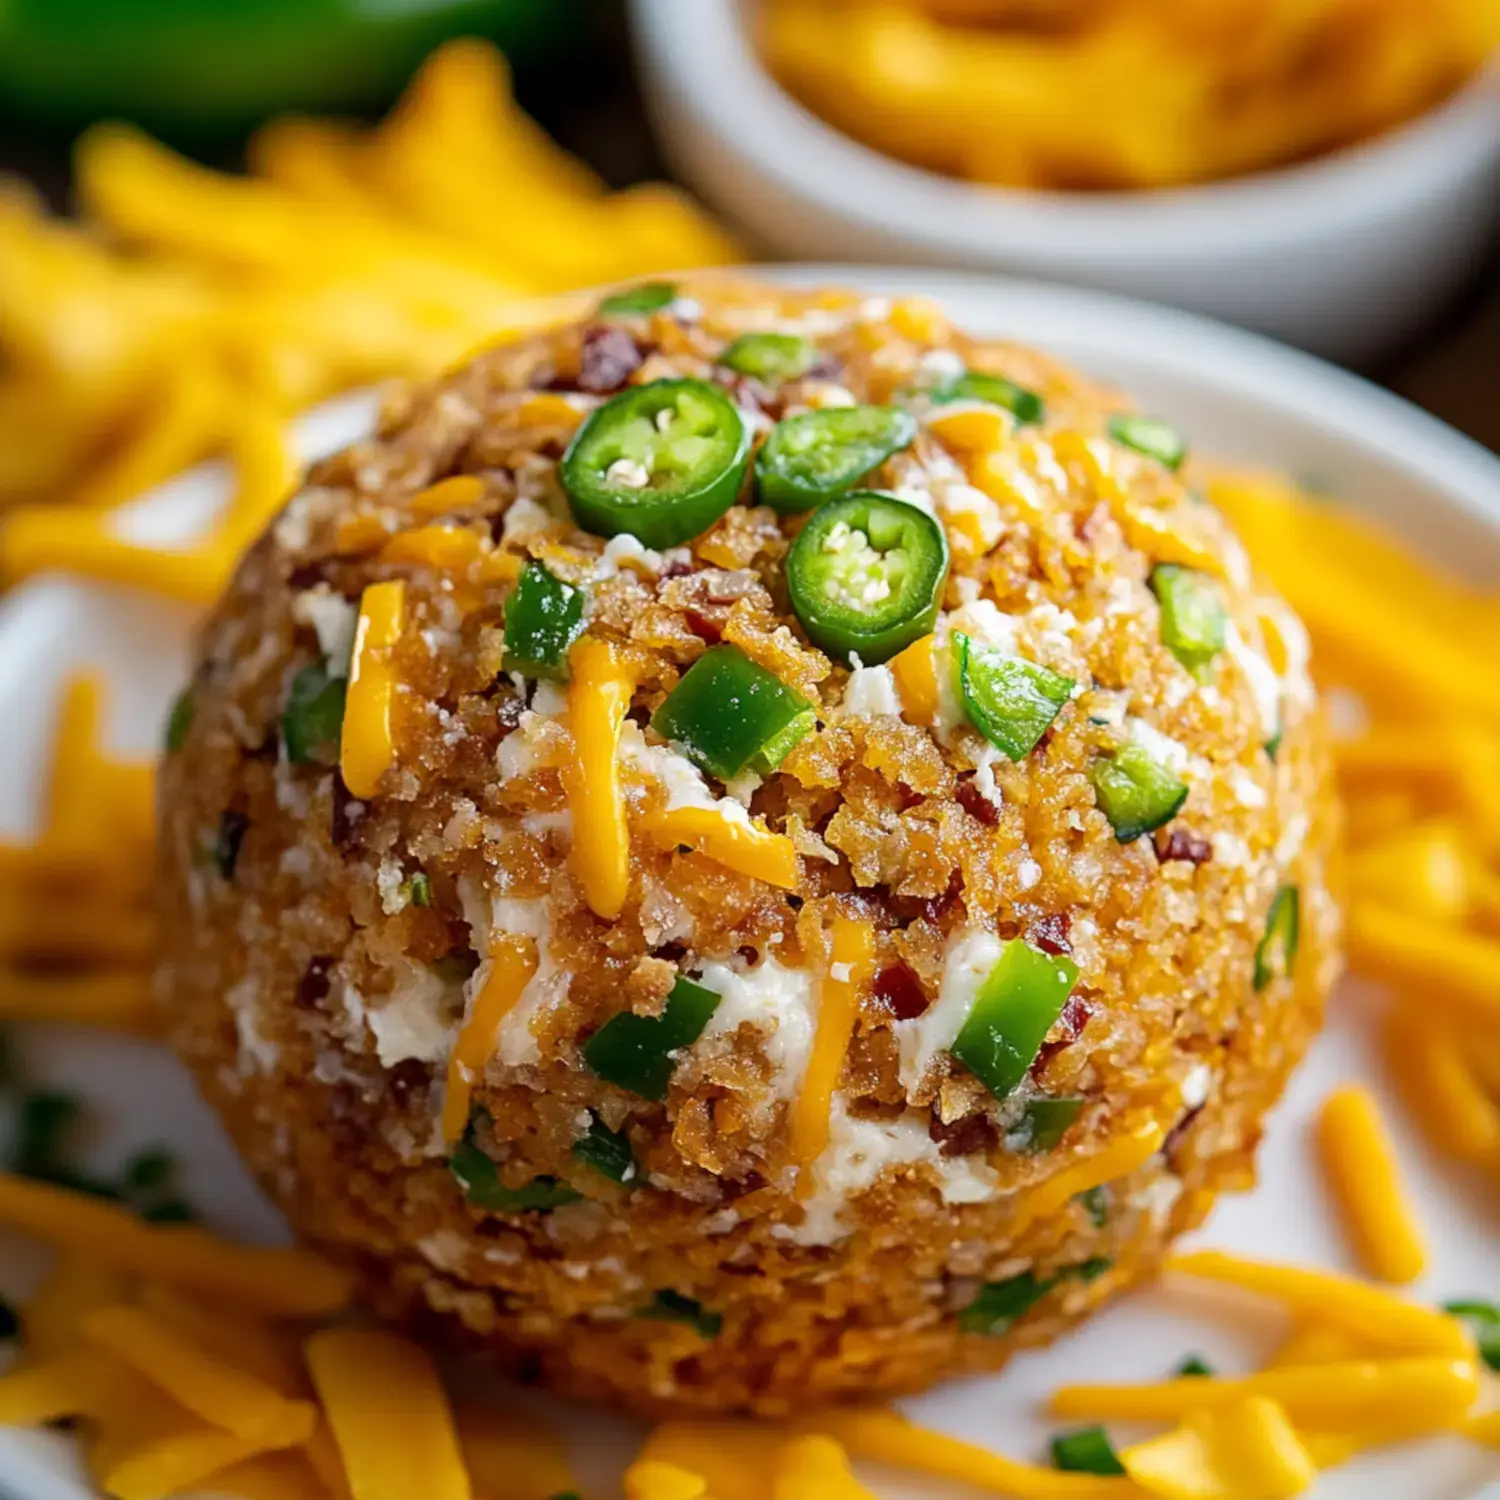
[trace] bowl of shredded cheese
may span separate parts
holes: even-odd
[[[815,7],[792,0],[634,0],[635,34],[670,157],[711,200],[780,253],[988,269],[1100,287],[1218,316],[1344,361],[1368,358],[1420,325],[1468,274],[1492,229],[1500,145],[1494,77],[1484,62],[1500,31],[1494,7],[1457,0],[1422,8],[1393,4],[1138,5],[1129,0],[1022,6],[1006,0],[850,0]]]

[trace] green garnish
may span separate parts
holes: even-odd
[[[21,1175],[51,1181],[69,1174],[65,1159],[72,1134],[76,1131],[83,1114],[82,1102],[76,1095],[48,1089],[38,1089],[26,1095],[21,1104],[11,1159],[12,1170]]]
[[[669,1289],[656,1291],[651,1303],[636,1314],[640,1318],[661,1321],[681,1322],[693,1327],[705,1341],[712,1341],[722,1329],[723,1314],[706,1309],[696,1300]]]
[[[1255,951],[1253,982],[1256,991],[1264,990],[1273,980],[1288,978],[1291,974],[1299,944],[1300,930],[1300,898],[1297,886],[1283,886],[1277,891],[1268,913],[1264,934]]]
[[[194,717],[195,703],[192,687],[188,686],[181,690],[172,703],[167,720],[164,737],[166,752],[174,755],[183,748]]]
[[[956,685],[968,719],[988,741],[1014,761],[1021,761],[1032,751],[1070,697],[1075,683],[1027,659],[1009,655],[955,630],[952,637]]]
[[[737,373],[756,379],[768,385],[777,385],[802,376],[817,362],[819,350],[808,340],[796,335],[780,333],[750,333],[737,338],[720,356],[718,364]]]
[[[430,908],[432,904],[432,894],[430,878],[424,873],[420,872],[411,877],[405,884],[406,895],[410,905],[421,908]]]
[[[1127,1474],[1103,1427],[1097,1425],[1054,1436],[1051,1442],[1051,1453],[1054,1467],[1061,1471],[1116,1476]]]
[[[1095,1228],[1103,1228],[1109,1218],[1109,1192],[1107,1186],[1099,1185],[1075,1196],[1076,1201],[1083,1207]]]
[[[1169,424],[1159,420],[1129,415],[1116,415],[1110,419],[1107,429],[1110,437],[1119,444],[1160,462],[1167,468],[1174,471],[1180,468],[1187,455],[1187,443]]]
[[[646,315],[662,310],[677,299],[678,289],[675,283],[658,281],[642,283],[604,298],[598,305],[598,313],[605,315]]]
[[[175,1178],[177,1164],[171,1154],[161,1148],[151,1148],[137,1153],[126,1162],[122,1175],[123,1184],[128,1191],[137,1194],[153,1193],[169,1186]]]
[[[1091,775],[1099,808],[1105,813],[1120,843],[1129,843],[1171,820],[1185,803],[1189,789],[1168,765],[1157,759],[1143,744],[1132,740],[1113,753],[1099,756],[1093,763]]]
[[[1011,1134],[1017,1149],[1030,1154],[1041,1154],[1054,1150],[1083,1109],[1084,1100],[1080,1098],[1036,1098],[1028,1102],[1020,1121]]]
[[[1456,1300],[1443,1303],[1443,1311],[1463,1321],[1474,1335],[1478,1354],[1490,1370],[1500,1371],[1500,1308],[1493,1304],[1475,1300]]]
[[[281,731],[288,761],[295,765],[319,763],[337,754],[344,716],[347,683],[344,678],[331,676],[325,661],[300,670],[293,679],[281,720]]]
[[[488,1120],[483,1111],[475,1110],[463,1137],[449,1157],[449,1167],[472,1205],[491,1212],[544,1212],[582,1200],[582,1195],[566,1183],[550,1176],[539,1176],[518,1188],[507,1188],[499,1179],[496,1163],[478,1147],[474,1139],[475,1125]]]
[[[624,1133],[611,1130],[595,1115],[586,1134],[573,1144],[572,1155],[576,1160],[594,1169],[615,1182],[624,1184],[638,1177],[638,1171],[629,1141]]]
[[[1112,1264],[1107,1258],[1096,1257],[1044,1279],[1039,1278],[1032,1272],[1023,1272],[1004,1281],[984,1284],[975,1298],[959,1315],[959,1327],[965,1332],[993,1336],[1002,1335],[1065,1279],[1091,1281],[1109,1269]]]
[[[583,1044],[584,1062],[598,1077],[645,1098],[662,1102],[667,1096],[675,1063],[675,1052],[694,1043],[702,1033],[719,1002],[720,995],[685,977],[678,977],[660,1015],[651,1018],[624,1011],[612,1017]]]
[[[1050,956],[1016,938],[1005,943],[1002,955],[985,980],[951,1049],[952,1055],[967,1066],[997,1098],[1006,1098],[1025,1078],[1048,1033],[1064,1007],[1078,976],[1077,966],[1068,958]]]
[[[1276,731],[1264,744],[1264,750],[1273,764],[1277,762],[1284,737],[1284,725],[1279,722]]]
[[[1225,646],[1228,617],[1217,585],[1206,573],[1173,564],[1159,564],[1152,571],[1149,584],[1161,604],[1161,640],[1187,670],[1201,679],[1214,658]]]
[[[235,872],[244,836],[249,826],[249,820],[244,814],[233,810],[226,810],[221,816],[220,822],[210,854],[211,861],[220,876],[226,880],[232,879]]]
[[[584,628],[585,592],[554,576],[543,564],[530,560],[505,607],[504,667],[530,678],[563,679],[567,674],[568,651]]]
[[[1037,424],[1043,420],[1045,413],[1044,402],[1038,394],[1005,377],[971,371],[934,389],[929,398],[938,405],[959,401],[971,401],[997,406],[1011,413],[1019,424]]]
[[[756,458],[754,474],[758,500],[787,515],[804,512],[852,490],[861,480],[914,440],[917,430],[915,419],[901,407],[867,405],[829,408],[797,414],[778,423],[766,439]]]
[[[665,738],[678,743],[702,770],[727,781],[749,768],[760,773],[771,772],[816,724],[816,712],[811,703],[733,645],[720,645],[709,650],[690,667],[653,716],[652,727]]]
[[[1183,1378],[1212,1377],[1215,1372],[1212,1366],[1200,1356],[1196,1355],[1187,1356],[1176,1369],[1175,1374],[1176,1378]]]

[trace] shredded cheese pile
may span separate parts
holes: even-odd
[[[565,289],[740,259],[731,241],[675,189],[654,183],[614,193],[547,139],[514,105],[503,58],[484,42],[459,40],[434,54],[391,115],[373,131],[299,117],[273,121],[251,142],[249,178],[229,177],[195,165],[126,126],[100,126],[81,138],[75,163],[81,223],[54,220],[20,184],[0,181],[0,509],[13,512],[0,532],[0,577],[8,583],[54,567],[127,582],[199,603],[217,596],[236,558],[287,493],[292,472],[285,431],[290,417],[325,397],[389,377],[434,375],[483,342],[556,315],[548,297]],[[213,454],[226,455],[236,473],[237,499],[213,533],[192,548],[169,552],[127,544],[111,522],[113,508]]]

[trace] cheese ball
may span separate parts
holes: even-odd
[[[576,1395],[647,1411],[784,1413],[813,1402],[909,1392],[1047,1341],[1158,1267],[1174,1236],[1201,1222],[1219,1192],[1250,1186],[1262,1123],[1314,1032],[1339,960],[1328,867],[1336,814],[1304,631],[1197,488],[1178,433],[1035,351],[962,334],[929,304],[708,280],[630,288],[387,402],[375,435],[322,462],[247,557],[205,627],[160,779],[161,992],[171,1036],[251,1168],[302,1238],[354,1269],[375,1312]]]

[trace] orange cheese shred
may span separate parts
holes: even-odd
[[[1027,1225],[1057,1213],[1073,1198],[1094,1188],[1127,1176],[1145,1164],[1160,1149],[1166,1132],[1158,1121],[1147,1119],[1138,1122],[1124,1134],[1093,1155],[1060,1170],[1031,1190],[1018,1202],[1012,1233],[1018,1233]]]
[[[442,1119],[444,1139],[451,1142],[460,1139],[467,1125],[473,1077],[481,1070],[494,1047],[497,1028],[520,999],[536,971],[539,959],[536,943],[531,937],[502,935],[491,944],[489,972],[473,1003],[452,1053],[448,1069]]]
[[[476,505],[484,498],[485,485],[477,475],[452,475],[431,485],[414,495],[408,503],[411,513],[421,519],[436,519]]]
[[[714,808],[686,807],[647,815],[639,824],[642,832],[662,849],[683,845],[697,850],[730,870],[786,890],[795,890],[799,882],[799,860],[791,838]]]
[[[804,1168],[816,1160],[829,1142],[831,1102],[857,1018],[861,990],[868,981],[873,964],[874,940],[870,923],[839,913],[832,919],[828,971],[822,982],[815,1036],[806,1072],[789,1114],[789,1159]]]
[[[588,905],[600,917],[612,921],[622,910],[629,890],[629,837],[618,755],[621,730],[634,688],[634,680],[615,645],[587,635],[572,648],[569,718],[574,753],[566,780],[573,825],[572,862]]]
[[[937,670],[935,635],[930,634],[920,638],[891,659],[889,664],[902,705],[903,715],[911,724],[930,728],[936,721],[941,701]]]
[[[449,1402],[430,1357],[419,1346],[384,1331],[349,1328],[320,1331],[305,1345],[306,1361],[340,1451],[353,1500],[473,1500]]]
[[[489,550],[488,540],[468,526],[429,525],[396,533],[382,548],[375,558],[378,563],[395,565],[410,564],[427,566],[444,573],[460,572],[467,569]]]
[[[372,584],[364,590],[358,616],[341,739],[340,763],[343,779],[351,795],[365,800],[376,795],[381,778],[396,760],[393,714],[396,680],[390,657],[404,625],[405,587],[400,580]]]

